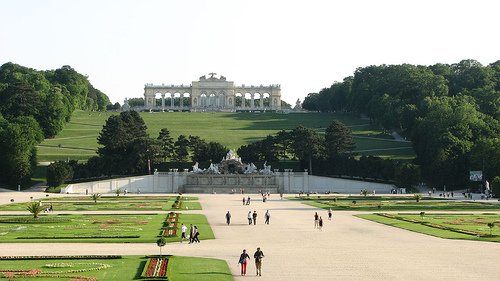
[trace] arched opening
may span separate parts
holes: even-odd
[[[262,102],[263,106],[264,107],[270,107],[270,97],[269,93],[264,93],[262,94],[263,104]]]
[[[242,98],[243,100],[242,96],[243,96],[242,94],[238,92],[238,93],[235,94],[235,107],[241,107],[242,105]]]
[[[251,94],[247,92],[248,93],[245,93],[243,97],[244,97],[244,107],[250,107],[251,105]]]
[[[201,96],[200,94],[200,98],[199,103],[201,107],[207,107],[207,94],[205,92],[202,92]]]
[[[179,92],[175,92],[177,93],[174,93],[174,105],[175,107],[179,107],[181,104],[181,99],[180,101],[181,95]]]
[[[186,106],[190,107],[192,106],[191,101],[191,94],[188,92],[184,92],[183,97],[183,105]]]

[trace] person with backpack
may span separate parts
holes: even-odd
[[[258,247],[256,252],[254,254],[255,263],[256,267],[256,274],[257,276],[261,276],[262,259],[264,256],[263,252],[260,249],[260,247]]]

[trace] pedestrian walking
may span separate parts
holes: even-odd
[[[252,213],[250,210],[248,213],[248,220],[250,226],[252,223]]]
[[[52,203],[50,203],[49,210],[51,212],[53,212],[53,207]]]
[[[265,224],[269,224],[270,216],[269,210],[267,210],[265,214]]]
[[[193,243],[194,235],[194,228],[192,224],[190,224],[189,233],[190,231],[189,238],[189,244]]]
[[[256,225],[257,212],[254,210],[253,215],[252,213],[253,224]]]
[[[332,218],[332,212],[331,207],[328,211],[328,219],[331,220]]]
[[[186,240],[186,234],[187,228],[183,223],[181,226],[181,244],[185,238]]]
[[[322,231],[323,223],[322,217],[319,218],[318,226],[320,231]]]
[[[245,249],[243,249],[242,255],[241,253],[238,263],[239,264],[241,264],[241,274],[242,276],[246,275],[246,272],[247,262],[250,258],[251,257],[247,254]]]
[[[256,267],[256,274],[257,276],[261,276],[262,260],[264,256],[264,253],[260,250],[259,246],[254,254],[254,258]]]
[[[243,200],[243,205],[247,204],[246,203],[246,198],[244,196],[243,198],[242,202]]]
[[[314,219],[314,228],[317,228],[319,223],[319,216],[317,212],[315,212]]]
[[[230,224],[231,216],[231,215],[229,211],[227,212],[225,218],[226,216],[226,222],[228,226]]]
[[[250,205],[251,197],[250,199],[250,195],[247,199],[246,205]]]
[[[194,232],[193,243],[200,243],[199,236],[200,234],[197,228],[197,226],[194,226]]]

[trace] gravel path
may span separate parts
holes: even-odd
[[[236,280],[244,280],[248,278],[257,278],[261,280],[447,280],[500,280],[500,267],[496,265],[500,258],[500,243],[452,240],[442,239],[395,228],[368,221],[352,216],[353,212],[334,212],[333,220],[328,222],[326,212],[294,201],[281,200],[274,194],[265,204],[255,195],[250,195],[253,199],[251,206],[242,206],[242,195],[199,195],[204,210],[198,211],[206,215],[213,229],[216,239],[206,241],[202,240],[200,244],[170,243],[164,247],[164,252],[176,255],[220,258],[227,261]],[[2,243],[0,247],[0,255],[39,255],[56,254],[60,255],[83,254],[114,254],[129,255],[158,254],[158,249],[155,244],[104,244],[82,243],[74,244],[62,243],[58,244]],[[266,256],[263,262],[263,277],[255,277],[253,258],[249,265],[248,275],[244,277],[239,276],[238,257],[244,247],[252,255],[256,248],[260,246]],[[313,228],[313,216],[316,211],[324,218],[325,224],[322,231]],[[259,213],[257,225],[247,225],[247,212],[255,210]],[[271,214],[271,225],[264,225],[264,213],[268,208]],[[230,226],[225,225],[225,213],[229,210],[232,215],[232,222]],[[1,192],[0,204],[6,194]]]

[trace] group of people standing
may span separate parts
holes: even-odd
[[[189,238],[188,236],[189,242],[189,244],[194,243],[200,243],[199,236],[199,232],[197,226],[192,226],[194,225],[190,224],[189,233]],[[186,236],[187,228],[183,223],[181,226],[181,243],[187,238]]]
[[[253,256],[254,258],[256,269],[256,274],[257,276],[261,276],[262,270],[262,259],[264,258],[264,254],[261,250],[259,246]],[[241,254],[238,262],[241,266],[241,274],[242,276],[246,275],[246,270],[248,261],[250,260],[250,257],[244,248],[242,253],[243,254]]]
[[[317,212],[315,212],[314,217],[314,228],[318,228],[321,232],[322,230],[323,224],[323,220],[321,216],[319,216]],[[328,220],[331,220],[332,218],[332,212],[331,207],[328,211]]]

